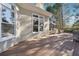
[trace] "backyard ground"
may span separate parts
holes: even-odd
[[[36,40],[26,41],[21,42],[13,47],[9,48],[8,50],[2,53],[0,53],[0,55],[5,56],[66,56],[79,55],[79,43],[77,42],[73,42],[73,35],[69,33],[62,33],[60,34],[56,34],[50,35],[46,38],[41,38],[40,40]]]

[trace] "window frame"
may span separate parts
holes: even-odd
[[[38,31],[36,32],[33,30],[35,28],[33,27],[34,25],[33,21],[34,19],[33,15],[37,15],[38,17],[38,14],[34,13],[32,13],[32,33],[37,33],[39,32],[39,25],[38,27]],[[39,19],[37,17],[38,21],[38,26],[39,24]]]
[[[44,16],[39,15],[39,30],[40,32],[45,31],[44,30],[44,20],[45,20]],[[40,17],[42,17],[43,25],[43,30],[42,31],[40,29]]]
[[[43,32],[44,31],[44,16],[36,14],[37,13],[32,13],[32,33],[36,33]],[[36,32],[33,31],[33,26],[34,26],[33,22],[34,18],[33,20],[33,15],[37,15],[38,16],[37,20],[38,18],[38,31]],[[42,17],[43,19],[42,18],[43,22],[43,30],[41,32],[40,29],[40,17]]]
[[[16,31],[16,18],[15,14],[16,16],[15,10],[16,12],[15,5],[13,4],[9,4],[14,6],[14,10],[9,8],[3,4],[0,4],[1,9],[0,10],[0,38],[1,38],[4,40],[0,40],[0,41],[4,41],[6,37],[6,40],[9,39],[11,38],[9,37],[13,38],[11,37],[15,37],[16,33],[15,29]],[[3,6],[7,8],[12,12],[14,13],[14,17],[12,22],[14,23],[12,24],[8,23],[8,24],[13,26],[14,28],[13,27],[13,31],[14,35],[13,33],[12,36],[8,36],[2,37],[2,26],[1,28],[3,22],[4,23],[3,21],[2,23],[2,10]]]

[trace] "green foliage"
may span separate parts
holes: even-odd
[[[77,21],[73,24],[73,28],[75,26],[79,26],[79,20]]]
[[[48,11],[52,13],[53,13],[53,9],[52,8],[54,7],[51,6],[49,6],[45,9]]]
[[[55,16],[59,10],[61,6],[61,4],[59,3],[57,3],[52,6],[50,4],[46,9],[47,11],[53,13]]]
[[[73,31],[73,29],[71,28],[67,28],[63,30],[65,31],[63,32],[72,33]]]
[[[74,32],[75,30],[79,31],[79,20],[77,21],[73,24],[73,27],[72,25]]]
[[[72,28],[68,28],[64,29],[64,32],[68,32],[72,33],[74,31],[79,31],[79,20],[77,21],[73,24]]]
[[[57,3],[52,6],[50,4],[46,9],[47,11],[52,13],[55,17],[57,19],[56,24],[57,24],[58,32],[59,32],[59,34],[62,27],[62,22],[63,24],[62,19],[63,21],[62,17],[61,13],[62,15],[61,11],[62,12],[61,6],[62,7],[61,3]]]

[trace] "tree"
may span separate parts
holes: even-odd
[[[79,28],[79,20],[78,20],[73,24],[73,28]]]
[[[56,22],[59,34],[60,32],[60,30],[63,29],[63,23],[62,10],[62,4],[58,3],[54,4],[53,6],[49,5],[46,9],[47,11],[52,13],[53,15],[54,13],[54,17],[55,16],[57,21]]]

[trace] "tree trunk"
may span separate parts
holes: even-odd
[[[58,19],[58,33],[61,33],[61,30],[63,30],[63,20],[62,16],[63,18],[62,13],[62,6],[61,6],[58,11],[57,15]]]
[[[57,23],[58,33],[60,33],[61,28],[61,24],[60,21],[61,23],[60,19],[61,21],[60,14],[60,8],[57,13]]]

